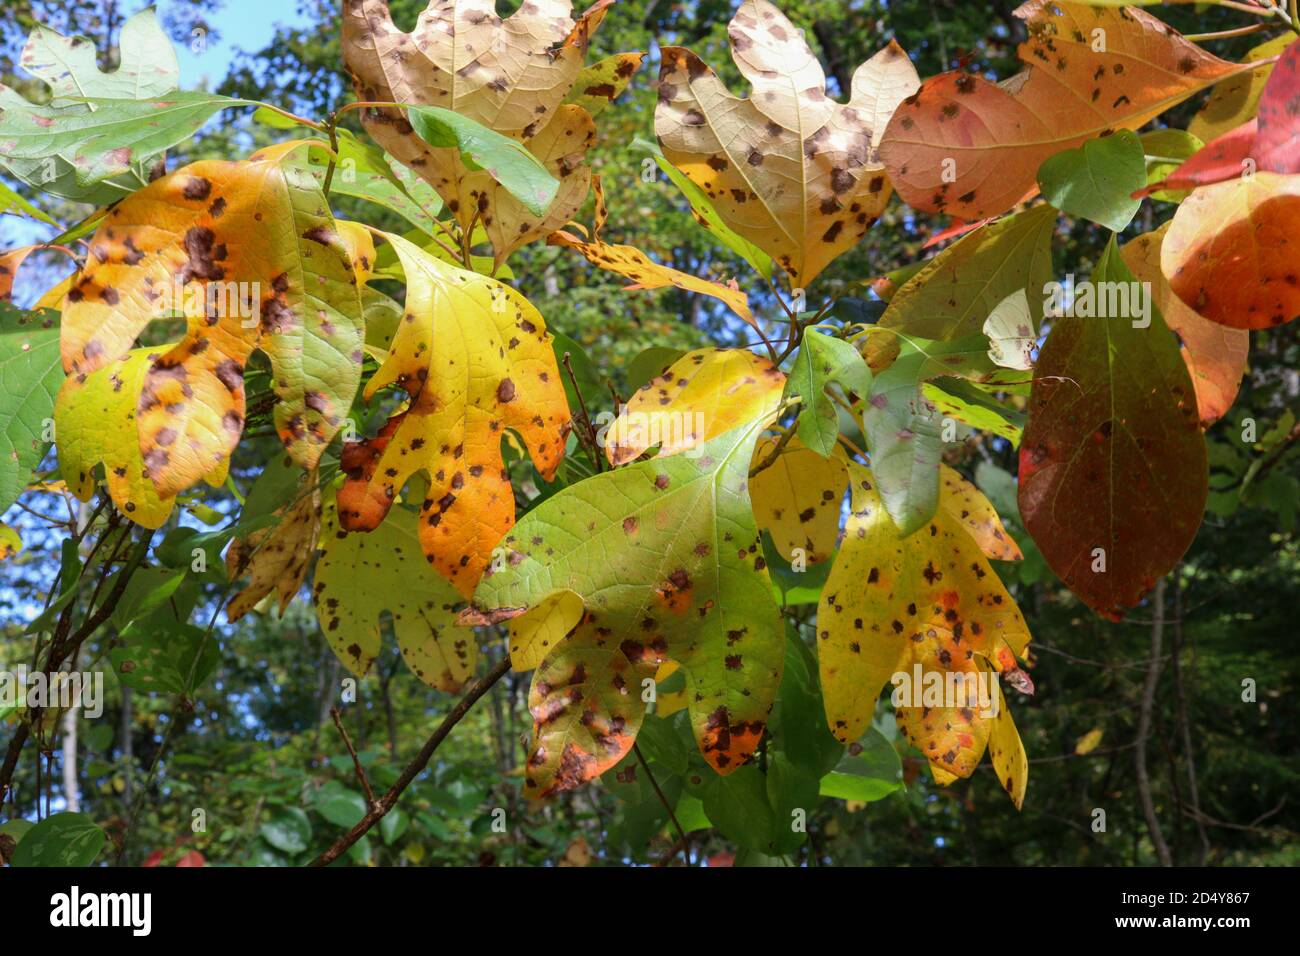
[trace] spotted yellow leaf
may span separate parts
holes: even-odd
[[[161,496],[173,496],[225,461],[240,438],[244,417],[243,369],[254,349],[261,348],[271,360],[275,425],[285,449],[300,465],[311,469],[339,427],[354,397],[363,359],[360,290],[374,252],[366,232],[334,221],[314,180],[282,165],[281,160],[300,144],[290,143],[256,154],[248,161],[200,161],[161,178],[116,204],[90,240],[86,265],[67,293],[62,326],[62,349],[67,391],[81,387],[84,377],[124,356],[152,320],[181,314],[189,320],[186,337],[153,360],[141,389],[138,419],[139,441],[149,475]]]
[[[658,446],[660,456],[679,454],[778,406],[786,376],[767,359],[742,349],[703,349],[687,353],[633,394],[603,437],[609,463],[617,465],[633,460],[653,446]]]
[[[575,250],[596,266],[634,281],[625,288],[629,290],[645,289],[652,290],[671,286],[685,291],[712,297],[722,302],[751,326],[757,327],[745,293],[734,283],[724,284],[689,274],[655,262],[635,246],[607,243],[599,236],[609,218],[600,179],[596,176],[593,180],[595,196],[595,221],[588,240],[570,231],[558,230],[550,235],[547,242]]]
[[[409,395],[409,406],[394,414],[375,437],[345,445],[341,465],[348,479],[337,494],[341,525],[347,530],[372,530],[379,526],[410,476],[420,471],[428,476],[428,490],[420,508],[419,535],[427,560],[464,595],[471,595],[501,536],[515,523],[515,495],[502,461],[501,442],[507,428],[522,436],[540,473],[552,479],[563,455],[571,417],[542,315],[514,289],[487,277],[444,263],[398,235],[384,234],[406,273],[406,303],[385,361],[366,386],[366,398],[393,384]]]
[[[761,529],[768,531],[780,554],[792,562],[797,548],[809,564],[825,561],[833,553],[839,529],[841,507],[848,480],[842,453],[837,451],[826,458],[806,446],[796,437],[790,440],[772,464],[759,471],[751,478],[750,489],[755,517]],[[767,461],[777,443],[777,438],[767,438],[757,443],[753,463],[755,467]]]

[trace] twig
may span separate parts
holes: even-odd
[[[337,707],[331,707],[330,714],[337,729],[352,759],[356,775],[362,787],[366,797],[368,807],[373,810],[377,804],[371,785],[352,742],[341,721],[341,713]]]
[[[689,838],[676,816],[675,811],[663,792],[638,745],[634,742],[633,750],[649,780],[656,795],[665,808],[671,820],[679,835],[683,856],[688,867],[693,866],[690,850]]]
[[[797,426],[792,422],[790,426],[785,429],[775,446],[762,462],[750,469],[748,477],[752,478],[774,464],[777,459],[793,437]]]
[[[507,654],[481,679],[470,686],[464,695],[405,768],[399,778],[387,792],[377,800],[361,821],[308,865],[321,868],[331,863],[350,848],[390,811],[405,790],[426,767],[437,748],[477,701],[510,670],[510,660]]]
[[[568,374],[579,403],[584,428],[579,429],[579,438],[587,449],[597,473],[602,471],[602,456],[599,449],[598,438],[574,370],[571,363],[571,354],[567,351],[563,353],[562,362]]]

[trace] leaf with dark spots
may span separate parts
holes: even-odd
[[[842,743],[854,741],[871,725],[880,690],[900,672],[915,684],[914,671],[973,675],[1014,665],[1014,657],[1025,653],[1030,637],[1023,617],[982,553],[994,531],[1004,533],[991,506],[974,488],[952,473],[940,492],[941,506],[928,526],[932,531],[900,539],[867,468],[850,462],[851,509],[844,538],[824,590],[816,622],[819,663],[828,727]],[[930,761],[940,784],[971,775],[979,761],[992,723],[978,715],[960,718],[971,725],[953,735],[963,744],[957,752],[942,741],[953,721],[909,704],[895,709],[900,724]]]
[[[350,530],[376,529],[411,475],[423,471],[431,480],[420,515],[420,538],[427,559],[466,596],[471,595],[498,542],[514,523],[515,495],[502,464],[501,429],[513,429],[526,441],[538,471],[550,481],[560,463],[571,416],[543,318],[517,291],[497,281],[444,263],[399,236],[385,234],[404,271],[407,285],[406,310],[413,320],[399,322],[386,359],[366,386],[366,399],[394,383],[409,395],[409,405],[391,418],[374,438],[345,445],[341,463],[347,479],[338,496],[342,526]],[[514,337],[520,343],[510,350],[505,344]]]
[[[335,503],[327,502],[322,518],[312,596],[324,636],[342,663],[355,675],[364,676],[381,649],[381,618],[385,611],[391,616],[393,632],[408,668],[424,683],[441,691],[456,692],[473,675],[478,651],[473,632],[454,624],[463,602],[459,594],[423,559],[418,534],[418,517],[412,509],[401,505],[391,508],[374,534],[348,533],[340,527]]]
[[[608,770],[630,750],[645,712],[641,689],[665,660],[678,663],[686,674],[691,723],[702,754],[719,773],[730,773],[745,762],[759,742],[778,687],[784,656],[784,634],[767,573],[758,562],[758,534],[748,498],[747,477],[755,442],[770,412],[704,443],[700,455],[681,455],[634,464],[581,481],[548,498],[520,521],[508,541],[521,559],[485,573],[473,600],[478,614],[489,616],[500,609],[530,608],[511,622],[511,654],[516,670],[538,664],[529,698],[535,724],[532,754],[528,761],[526,792],[540,797],[571,788]],[[631,518],[637,533],[626,533]]]
[[[809,328],[804,334],[785,388],[784,397],[799,397],[802,403],[797,434],[805,446],[823,456],[829,456],[836,447],[840,429],[839,414],[833,401],[826,391],[834,386],[848,395],[864,398],[870,393],[872,375],[861,355],[850,343]]]
[[[342,20],[342,51],[345,65],[368,100],[430,106],[448,111],[507,142],[515,141],[561,183],[555,201],[530,210],[499,184],[485,162],[473,162],[464,142],[430,144],[416,132],[403,109],[371,108],[361,112],[363,127],[384,150],[436,188],[464,230],[480,215],[492,240],[497,265],[517,246],[558,228],[576,213],[587,194],[590,170],[582,160],[595,135],[591,117],[581,106],[564,102],[582,69],[589,41],[613,0],[598,0],[575,22],[569,2],[527,3],[506,19],[497,17],[492,0],[460,0],[452,5],[433,1],[409,35],[394,24],[386,0],[360,0],[345,7]]]
[[[635,246],[607,243],[599,236],[609,216],[600,179],[596,176],[593,180],[595,196],[595,220],[589,240],[565,230],[559,230],[548,236],[548,244],[574,249],[594,265],[632,280],[634,284],[624,287],[629,290],[640,289],[652,290],[671,286],[686,292],[709,296],[722,302],[750,325],[756,325],[746,294],[734,283],[725,285],[656,263]]]
[[[1018,499],[1025,526],[1053,570],[1082,601],[1103,615],[1118,618],[1178,563],[1200,527],[1207,495],[1207,455],[1193,386],[1176,341],[1156,308],[1148,316],[1064,317],[1056,319],[1041,352],[1029,405],[1029,416],[1021,447]],[[1134,283],[1113,239],[1091,276],[1094,283]]]
[[[777,408],[786,376],[766,358],[742,349],[698,349],[684,355],[632,395],[604,436],[607,459],[614,466],[633,460],[655,445],[660,457],[678,454],[694,448],[738,425]]]
[[[225,555],[228,577],[232,582],[247,574],[250,580],[248,586],[232,596],[226,607],[227,620],[236,621],[274,591],[278,598],[280,616],[300,590],[316,547],[321,515],[321,498],[316,486],[319,477],[313,471],[305,479],[311,490],[299,494],[275,512],[275,523],[234,538]]]
[[[847,106],[827,97],[825,73],[803,36],[769,0],[744,0],[728,27],[732,58],[753,89],[748,99],[733,96],[719,77],[691,51],[675,46],[663,47],[655,130],[666,158],[702,190],[729,227],[760,248],[787,271],[794,286],[807,287],[830,262],[857,243],[883,211],[890,195],[874,146],[897,104],[917,88],[920,79],[905,52],[893,41],[854,71]]]
[[[1229,63],[1201,49],[1145,11],[1059,0],[1029,0],[1014,11],[1026,24],[1028,35],[1017,51],[1026,69],[1001,83],[960,70],[933,76],[893,116],[880,143],[880,155],[902,199],[915,208],[971,220],[1000,215],[1033,193],[1040,165],[1051,156],[1117,129],[1136,129],[1198,91],[1251,69],[1251,64]],[[1103,48],[1094,48],[1097,35],[1106,37]],[[947,161],[959,155],[955,168]]]
[[[116,507],[135,523],[150,528],[159,528],[172,512],[174,498],[161,496],[150,478],[151,470],[143,457],[137,425],[138,409],[150,393],[148,383],[153,363],[168,347],[139,349],[86,375],[83,382],[66,379],[55,407],[55,424],[60,471],[69,488],[81,501],[89,501],[96,490],[95,467],[104,464],[104,483]],[[210,484],[219,485],[225,482],[226,460],[214,464],[206,477]]]
[[[350,357],[362,344],[360,285],[368,274],[359,261],[375,257],[366,231],[330,217],[320,192],[310,180],[288,175],[280,161],[297,147],[285,143],[240,162],[202,161],[160,178],[117,205],[90,241],[95,250],[74,282],[63,317],[62,352],[70,390],[78,387],[76,378],[122,358],[153,320],[176,314],[188,318],[188,333],[182,341],[159,353],[140,394],[139,439],[146,458],[157,446],[156,435],[171,436],[165,461],[159,456],[149,475],[163,498],[184,490],[227,459],[238,440],[244,416],[243,369],[254,349],[261,349],[270,359],[276,402],[272,412],[284,449],[303,467],[312,468],[342,422],[359,383],[360,369]],[[261,222],[285,223],[290,229],[268,231]],[[215,198],[226,200],[218,217],[211,212]]]

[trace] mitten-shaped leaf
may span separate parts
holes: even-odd
[[[998,652],[1002,647],[1022,655],[1030,639],[1024,619],[990,565],[972,531],[984,538],[996,516],[986,501],[973,510],[968,506],[983,497],[955,473],[946,473],[938,511],[925,529],[900,539],[866,468],[850,462],[851,511],[842,544],[825,587],[817,619],[819,662],[828,723],[833,734],[846,743],[857,739],[870,724],[881,688],[897,674],[912,675],[917,665],[925,672],[976,674],[983,662],[998,670],[1007,665]],[[940,783],[972,773],[982,755],[990,727],[975,713],[964,715],[960,706],[953,710],[960,723],[908,706],[897,709],[900,725],[913,737],[934,766]]]
[[[664,47],[655,128],[666,158],[704,190],[729,227],[764,250],[789,273],[794,286],[807,286],[833,259],[855,244],[882,212],[890,194],[889,181],[875,151],[885,126],[898,103],[917,89],[920,79],[904,51],[892,42],[855,71],[847,106],[828,99],[823,70],[800,32],[768,0],[744,0],[728,28],[733,60],[754,88],[746,100],[732,95],[718,76],[693,53],[681,47]]]
[[[1027,69],[999,84],[972,73],[953,71],[931,78],[897,109],[884,134],[879,153],[900,196],[914,208],[974,220],[1003,213],[1034,189],[1037,170],[1047,157],[1118,128],[1136,129],[1195,92],[1251,67],[1221,60],[1188,41],[1153,16],[1131,7],[1100,7],[1060,0],[1030,0],[1014,12],[1027,23],[1029,37],[1017,50]]]
[[[456,149],[432,147],[416,134],[402,109],[368,108],[361,115],[366,130],[384,149],[436,187],[463,228],[480,215],[498,226],[492,240],[499,263],[511,250],[567,221],[585,198],[588,169],[580,164],[594,132],[589,115],[579,106],[560,107],[582,69],[589,40],[613,0],[599,0],[575,23],[570,0],[543,0],[527,3],[505,20],[496,15],[493,0],[432,0],[410,35],[393,25],[386,0],[346,0],[342,38],[344,60],[360,100],[442,107],[522,142],[562,181],[561,191],[544,217],[535,216],[496,184],[489,171],[468,169]]]
[[[403,659],[421,681],[438,689],[454,693],[473,673],[478,651],[471,631],[453,626],[460,595],[421,558],[416,512],[402,504],[390,509],[376,534],[349,533],[338,524],[336,507],[331,503],[324,509],[313,588],[317,616],[323,632],[332,649],[349,670],[361,677],[381,651],[381,615],[387,610]]]
[[[393,415],[375,438],[345,446],[341,462],[348,479],[337,494],[342,527],[352,531],[376,529],[411,475],[423,470],[430,482],[420,510],[419,536],[427,559],[468,598],[500,538],[514,524],[515,497],[502,460],[501,443],[506,428],[516,430],[528,445],[535,465],[547,480],[553,478],[562,456],[571,418],[549,338],[542,316],[515,290],[490,278],[443,263],[400,236],[386,235],[405,272],[407,287],[405,311],[391,343],[389,355],[367,386],[367,400],[385,386],[398,385],[410,398],[409,406]]]
[[[126,355],[138,335],[155,319],[181,314],[189,320],[186,338],[156,357],[139,394],[139,438],[149,476],[164,498],[188,487],[227,458],[242,432],[244,412],[243,368],[254,348],[261,348],[271,359],[276,429],[287,452],[304,467],[313,468],[350,407],[360,376],[362,333],[360,287],[374,254],[365,232],[334,220],[311,176],[291,174],[279,161],[295,147],[286,143],[239,162],[201,161],[161,178],[115,206],[90,241],[86,265],[67,294],[61,334],[66,391],[79,388],[86,375]]]
[[[485,575],[474,598],[471,622],[508,618],[555,627],[554,613],[567,614],[566,636],[552,647],[534,675],[529,704],[535,720],[534,747],[527,766],[526,792],[539,797],[575,787],[617,763],[633,745],[645,710],[644,684],[664,661],[677,661],[686,673],[691,724],[702,754],[719,773],[728,773],[744,763],[757,747],[778,688],[784,657],[784,636],[750,506],[747,473],[764,416],[703,444],[698,455],[681,455],[631,465],[572,485],[532,510],[504,540],[505,560]]]

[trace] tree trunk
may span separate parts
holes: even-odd
[[[1171,856],[1156,815],[1147,766],[1147,744],[1150,733],[1153,707],[1161,669],[1161,659],[1164,622],[1164,600],[1166,583],[1163,577],[1156,585],[1152,601],[1154,615],[1152,619],[1150,653],[1146,678],[1140,704],[1137,737],[1135,743],[1135,767],[1138,790],[1145,819],[1160,865],[1167,867],[1173,866]]]
[[[67,812],[80,812],[80,797],[78,783],[78,705],[74,702],[64,713],[61,719],[62,729],[62,761],[63,791]]]

